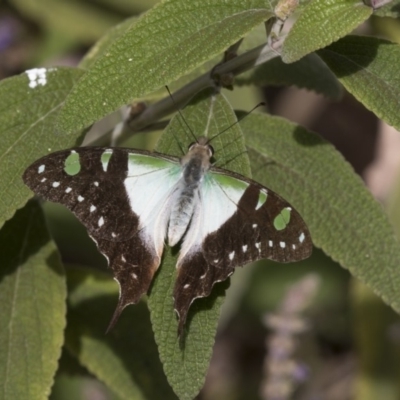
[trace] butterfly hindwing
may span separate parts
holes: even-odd
[[[182,246],[182,255],[178,262],[178,275],[174,290],[175,308],[180,318],[178,331],[181,335],[190,305],[197,298],[208,296],[216,282],[225,281],[233,272],[235,267],[266,258],[281,262],[298,261],[308,257],[312,250],[311,238],[305,223],[295,209],[274,192],[253,181],[236,174],[223,172],[210,172],[209,183],[205,182],[200,202],[187,235],[188,241],[185,240]],[[208,219],[201,218],[201,214],[211,216],[211,227]]]
[[[138,235],[134,235],[133,237],[125,241],[110,241],[102,239],[96,241],[98,248],[106,257],[111,268],[112,268],[115,280],[119,283],[120,289],[120,295],[117,307],[110,323],[108,330],[112,328],[118,319],[122,311],[127,305],[137,303],[143,295],[148,291],[154,275],[160,264],[160,257],[152,248],[143,244],[142,238]]]

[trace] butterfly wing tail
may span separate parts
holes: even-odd
[[[143,295],[148,291],[154,275],[160,264],[160,258],[155,251],[147,246],[143,245],[140,235],[136,235],[129,240],[121,242],[116,242],[104,240],[99,240],[96,242],[99,249],[107,258],[110,266],[114,274],[114,279],[118,282],[120,289],[119,300],[115,311],[107,330],[108,333],[115,325],[124,308],[129,305],[137,303]]]
[[[178,326],[178,337],[182,337],[185,323],[187,319],[190,306],[195,299],[209,296],[215,283],[226,280],[232,273],[233,269],[228,267],[226,268],[208,263],[201,249],[193,254],[186,255],[179,264],[178,269],[178,274],[174,289],[174,307],[179,319]]]

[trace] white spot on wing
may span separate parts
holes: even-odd
[[[281,241],[280,243],[280,247],[283,248],[287,247],[286,246],[286,243]]]
[[[242,247],[242,251],[245,252],[247,252],[248,246],[249,245],[243,245]]]
[[[292,246],[293,249],[296,249],[296,245],[294,243]]]
[[[104,225],[104,218],[102,217],[100,217],[98,221],[98,226],[100,227]]]
[[[72,188],[68,187],[65,189],[65,193],[70,193],[72,190]]]
[[[46,85],[47,81],[46,74],[46,69],[44,68],[34,68],[36,69],[31,69],[24,72],[28,75],[29,83],[29,87],[33,89],[39,85],[43,86]]]
[[[126,260],[124,256],[125,255],[121,255],[121,260],[124,262],[126,262]]]
[[[84,199],[85,198],[79,195],[77,199],[79,202],[82,202]]]
[[[201,278],[199,279],[204,279],[206,277],[206,273],[205,273],[199,277]]]
[[[252,227],[255,228],[259,225],[256,224],[253,224]]]
[[[55,188],[59,187],[60,186],[60,182],[53,182],[52,186]]]
[[[302,232],[300,236],[299,237],[299,242],[301,243],[305,240],[305,236],[303,232]]]
[[[214,263],[218,263],[219,261],[219,259],[217,259],[213,260]]]
[[[94,212],[96,209],[97,208],[93,205],[91,205],[90,208],[90,212]]]
[[[94,184],[97,188],[99,186],[99,182],[95,181]]]
[[[257,242],[259,243],[255,243],[255,247],[260,251],[261,251],[261,242]]]
[[[45,169],[45,165],[43,164],[39,166],[38,171],[39,174],[43,173]]]
[[[112,149],[107,149],[102,153],[101,157],[101,161],[104,172],[107,172],[108,165],[113,151]]]
[[[233,259],[235,255],[235,251],[231,251],[233,252],[229,253],[229,259],[232,260],[233,260]]]
[[[269,242],[269,247],[273,247],[273,242],[274,241],[270,240],[269,240],[268,244]]]
[[[188,289],[190,286],[190,284],[185,284],[183,287],[184,289]]]
[[[137,279],[137,275],[135,273],[131,273],[132,279],[133,277],[136,281]]]
[[[46,178],[42,178],[41,181],[42,183],[46,181],[48,179]]]
[[[111,234],[113,238],[117,237],[117,236],[113,231]]]

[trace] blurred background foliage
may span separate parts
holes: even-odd
[[[318,278],[319,283],[308,307],[290,318],[299,318],[306,327],[300,334],[291,336],[294,348],[287,361],[296,360],[297,379],[294,383],[281,377],[277,389],[283,396],[278,398],[339,400],[400,399],[400,319],[394,312],[347,272],[320,251],[315,250],[311,258],[300,263],[286,265],[263,261],[235,272],[224,306],[217,339],[205,386],[198,399],[251,399],[266,398],[262,390],[266,380],[266,340],[280,329],[262,322],[267,314],[279,314],[289,287],[311,273]],[[364,179],[376,197],[380,199],[392,218],[396,230],[400,233],[400,213],[399,136],[347,93],[340,102],[335,103],[317,94],[291,87],[265,87],[262,92],[244,86],[229,93],[229,98],[236,108],[249,110],[263,97],[270,113],[285,117],[319,133],[336,146]],[[140,14],[155,4],[157,0],[8,0],[0,4],[0,79],[18,74],[31,67],[59,65],[76,65],[90,48],[107,30],[130,16]],[[107,271],[106,261],[97,251],[85,230],[65,208],[55,204],[44,204],[50,231],[57,242],[65,265],[80,264]],[[64,349],[51,397],[52,400],[87,399],[114,399],[118,398],[76,361],[71,351]],[[373,17],[359,28],[362,34],[376,35],[400,43],[400,20]],[[159,133],[139,133],[129,141],[128,146],[152,149]],[[290,363],[281,368],[294,368]]]

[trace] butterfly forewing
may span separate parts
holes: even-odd
[[[23,177],[24,181],[34,192],[47,200],[60,203],[69,208],[86,227],[91,235],[95,238],[101,238],[109,240],[126,240],[134,235],[137,231],[139,222],[136,214],[132,212],[127,194],[123,186],[127,173],[128,151],[121,149],[112,150],[101,148],[77,148],[70,150],[57,152],[42,158],[32,164],[25,172]]]

